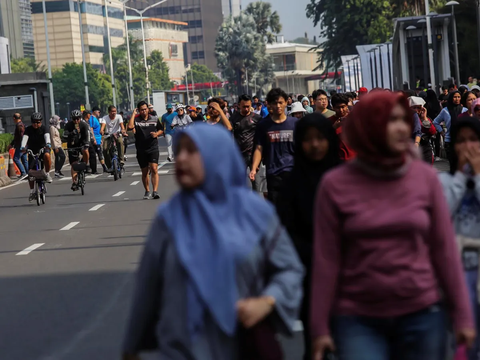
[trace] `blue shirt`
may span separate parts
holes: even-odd
[[[100,122],[99,121],[95,116],[91,115],[89,120],[89,124],[93,131],[97,145],[100,145],[102,141],[102,136],[100,132],[101,128]]]
[[[451,142],[450,138],[451,118],[448,108],[443,108],[439,115],[437,116],[433,122],[438,132],[442,132],[443,130],[442,126],[440,125],[443,121],[444,122],[446,127],[445,142]],[[467,108],[463,108],[462,113],[466,112],[469,110]]]
[[[172,129],[171,126],[173,120],[177,114],[176,112],[172,112],[170,115],[168,112],[162,115],[162,122],[164,125],[164,133],[167,135],[172,135],[175,133],[175,129]]]
[[[266,171],[267,175],[277,175],[283,172],[287,172],[292,171],[294,164],[294,142],[293,135],[297,120],[299,119],[292,117],[288,117],[283,123],[276,123],[269,116],[258,123],[255,136],[256,144],[262,146],[263,160],[266,167]]]

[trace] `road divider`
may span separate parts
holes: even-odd
[[[34,244],[26,248],[20,252],[16,254],[16,256],[27,255],[34,250],[46,244],[44,243],[36,243],[38,244]]]

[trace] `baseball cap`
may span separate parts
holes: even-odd
[[[152,104],[148,104],[148,107],[149,109],[153,109],[153,105]]]
[[[368,93],[368,89],[366,87],[362,87],[357,91],[360,93]]]
[[[167,104],[166,109],[169,110],[167,109],[172,109],[173,108],[172,104],[168,103],[170,104]]]
[[[196,112],[197,109],[193,106],[190,106],[188,109],[188,111],[192,111]]]

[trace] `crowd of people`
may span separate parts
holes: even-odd
[[[137,275],[133,304],[123,346],[123,360],[139,359],[141,351],[158,350],[162,359],[194,360],[257,359],[280,360],[284,358],[277,334],[292,335],[295,320],[302,319],[305,348],[303,359],[375,360],[406,359],[412,360],[479,359],[479,332],[480,164],[480,100],[466,88],[451,87],[438,97],[433,90],[396,92],[380,89],[328,94],[322,89],[310,95],[290,95],[278,88],[272,89],[263,100],[243,94],[231,108],[221,98],[208,99],[207,113],[180,104],[167,106],[167,113],[159,117],[146,102],[140,102],[125,127],[113,106],[100,122],[95,114],[75,112],[66,128],[69,149],[82,148],[84,160],[101,154],[97,147],[104,132],[126,134],[127,129],[134,132],[137,157],[145,190],[145,199],[158,198],[159,137],[165,136],[168,147],[168,161],[174,161],[179,191],[159,207],[149,233]],[[57,132],[42,125],[41,114],[33,114],[31,127],[17,126],[23,136],[14,140],[20,151],[19,162],[25,149],[58,148]],[[441,155],[448,159],[451,171],[438,174],[432,165]],[[50,167],[50,152],[44,152],[44,167]],[[117,136],[117,147],[122,147],[123,140]],[[54,128],[58,119],[51,119]]]
[[[163,119],[168,124],[180,124],[183,128],[173,135],[172,148],[180,191],[159,208],[147,239],[138,274],[132,310],[123,347],[124,359],[137,359],[140,352],[147,349],[157,349],[164,359],[284,359],[276,334],[292,334],[294,321],[300,318],[304,325],[305,359],[375,360],[402,359],[420,360],[479,359],[478,325],[478,272],[480,216],[480,127],[475,98],[452,88],[444,105],[434,92],[418,93],[360,89],[359,93],[328,94],[322,90],[295,99],[280,89],[271,89],[264,103],[242,94],[229,118],[219,99],[209,99],[208,121],[186,121],[182,112],[172,107]],[[451,172],[438,174],[433,165],[438,137],[440,150],[446,150]],[[262,164],[265,168],[266,187],[257,178]],[[268,197],[266,202],[246,185]]]

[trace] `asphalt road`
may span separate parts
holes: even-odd
[[[172,164],[166,162],[166,148],[161,146],[159,200],[142,200],[144,192],[133,146],[128,149],[129,159],[126,164],[126,175],[116,182],[105,174],[95,177],[88,177],[84,196],[70,190],[71,183],[69,179],[57,180],[48,185],[46,204],[41,206],[28,202],[29,189],[26,181],[0,190],[0,359],[11,360],[107,360],[120,359],[120,349],[133,288],[133,276],[148,228],[159,204],[169,198],[176,189]],[[282,340],[288,360],[300,359],[302,350],[301,332],[297,332],[294,339]],[[155,359],[150,353],[144,359]],[[63,172],[68,175],[70,168],[65,168]]]

